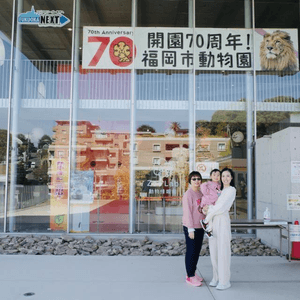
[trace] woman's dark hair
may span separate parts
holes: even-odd
[[[210,176],[213,174],[211,173],[218,172],[221,174],[221,171],[218,169],[214,169],[210,172]]]
[[[191,184],[191,178],[195,176],[200,177],[200,178],[202,182],[202,177],[200,173],[197,171],[193,171],[189,174],[188,179],[189,184]]]
[[[226,171],[228,171],[231,175],[232,179],[230,183],[230,186],[235,187],[234,180],[234,173],[232,169],[226,167],[223,169],[222,170],[220,175],[221,179],[221,189],[222,191],[224,187],[223,185],[222,178],[222,174]]]

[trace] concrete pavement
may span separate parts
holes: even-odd
[[[95,300],[178,300],[188,299],[223,300],[286,300],[300,300],[300,261],[289,262],[283,257],[250,257],[232,256],[231,281],[232,286],[229,290],[220,291],[208,286],[212,276],[212,270],[209,257],[200,257],[198,265],[198,271],[204,279],[204,283],[202,287],[195,288],[186,284],[185,279],[184,256],[175,257],[117,256],[58,256],[0,255],[1,264],[0,283],[1,288],[0,295],[0,300]],[[33,293],[33,295],[26,296],[26,293]]]

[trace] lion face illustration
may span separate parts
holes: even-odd
[[[277,30],[272,33],[272,34],[268,33],[264,35],[263,40],[260,46],[260,62],[262,70],[281,71],[293,71],[297,70],[297,59],[293,45],[293,43],[290,39],[290,35],[286,32]]]

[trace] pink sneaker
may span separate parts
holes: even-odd
[[[203,280],[204,279],[195,273],[195,276],[201,283]]]
[[[199,276],[195,273],[195,276],[201,283],[204,279],[203,278]],[[187,281],[188,277],[186,274],[186,279]]]
[[[192,277],[187,277],[186,282],[191,285],[197,287],[202,285],[201,281],[196,278],[196,276]]]

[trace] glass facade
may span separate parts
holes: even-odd
[[[300,100],[298,54],[299,0],[270,1],[258,0],[136,0],[104,1],[97,0],[13,1],[0,0],[2,21],[0,27],[0,106],[1,121],[0,182],[0,232],[130,233],[181,233],[181,197],[188,187],[187,178],[190,171],[198,170],[207,181],[210,170],[216,168],[231,167],[236,174],[237,197],[230,216],[235,219],[256,218],[257,188],[256,141],[288,127],[299,127]]]

